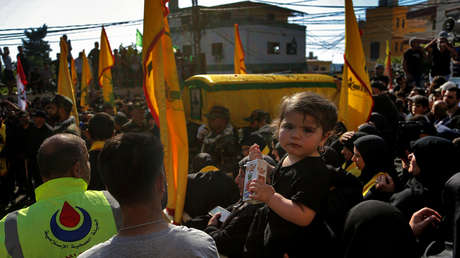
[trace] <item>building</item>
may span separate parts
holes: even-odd
[[[455,29],[458,37],[460,34],[460,7],[455,3],[449,3],[449,1],[443,0],[429,0],[426,5],[421,4],[413,7],[407,14],[407,18],[410,23],[416,25],[421,29],[413,33],[408,34],[408,36],[417,38],[425,41],[429,41],[438,35],[440,31],[444,30],[443,25],[449,16],[453,18],[458,22]]]
[[[247,1],[210,7],[194,7],[179,9],[176,1],[170,1],[171,12],[169,20],[173,45],[180,50],[180,54],[186,59],[191,56],[195,56],[195,41],[193,31],[199,31],[201,55],[203,70],[207,73],[233,73],[234,39],[234,24],[239,24],[240,36],[245,52],[245,61],[248,73],[270,73],[293,72],[305,72],[306,68],[305,58],[306,40],[306,26],[289,23],[288,18],[305,15],[301,12],[268,4],[251,2]],[[192,15],[198,9],[199,17]]]
[[[332,61],[326,61],[318,60],[318,58],[314,56],[313,57],[313,52],[309,52],[309,56],[306,58],[307,66],[307,73],[314,73],[327,74],[331,74],[332,70]]]
[[[392,57],[401,57],[406,49],[409,47],[408,44],[409,34],[421,29],[415,24],[409,23],[406,16],[410,8],[406,6],[398,6],[398,0],[380,0],[378,7],[366,10],[366,18],[365,22],[360,22],[360,27],[362,31],[362,41],[368,67],[372,70],[376,63],[383,63],[386,55],[386,41],[389,40],[390,49],[392,53]]]

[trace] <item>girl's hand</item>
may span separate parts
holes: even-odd
[[[251,193],[250,197],[253,199],[264,202],[264,203],[268,204],[270,200],[273,196],[275,194],[275,190],[274,189],[271,185],[267,185],[262,178],[256,180],[252,180],[250,184],[249,185],[249,190]]]
[[[395,186],[393,180],[390,175],[385,174],[387,175],[382,175],[377,178],[376,180],[376,184],[375,186],[377,190],[384,192],[393,193],[395,190]]]
[[[249,149],[249,160],[262,159],[263,157],[258,144],[253,144]]]

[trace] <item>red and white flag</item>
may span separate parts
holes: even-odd
[[[26,89],[26,85],[28,84],[21,62],[20,58],[18,58],[17,61],[17,89],[18,101],[18,105],[21,110],[26,110],[27,104]]]

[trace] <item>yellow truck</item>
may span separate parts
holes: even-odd
[[[183,98],[186,117],[188,121],[200,124],[206,124],[205,115],[213,105],[220,105],[229,109],[231,116],[231,123],[237,127],[243,127],[249,124],[244,118],[249,117],[252,111],[256,109],[260,109],[270,113],[272,118],[276,118],[281,99],[285,96],[295,93],[304,91],[315,92],[329,99],[338,105],[340,85],[335,78],[327,75],[315,74],[207,74],[205,75],[195,75],[186,80],[183,90]]]

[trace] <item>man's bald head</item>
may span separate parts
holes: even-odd
[[[48,138],[43,142],[38,151],[37,158],[41,176],[45,179],[50,179],[62,177],[73,177],[71,170],[78,161],[82,165],[87,165],[82,163],[87,162],[88,154],[84,141],[80,137],[70,134],[58,134]],[[88,178],[89,176],[89,170],[88,172]],[[83,179],[87,179],[83,177]]]

